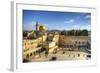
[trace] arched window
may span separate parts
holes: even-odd
[[[32,56],[32,53],[30,53],[30,56]]]
[[[29,58],[29,54],[28,55],[27,53],[26,58]]]
[[[80,55],[81,54],[78,54],[78,58]]]
[[[34,51],[33,53],[34,57],[36,54]]]

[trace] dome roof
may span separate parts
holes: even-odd
[[[46,28],[44,25],[39,25],[39,31],[43,31],[47,29]]]

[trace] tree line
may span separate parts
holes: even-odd
[[[88,36],[88,30],[84,29],[85,30],[73,30],[75,29],[68,31],[64,30],[60,32],[61,35],[65,35],[72,36]]]

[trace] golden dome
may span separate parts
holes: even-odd
[[[47,29],[46,28],[44,25],[39,25],[39,31],[43,31]]]

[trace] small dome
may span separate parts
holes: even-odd
[[[44,25],[40,25],[39,27],[39,31],[43,31],[47,29],[46,28]]]

